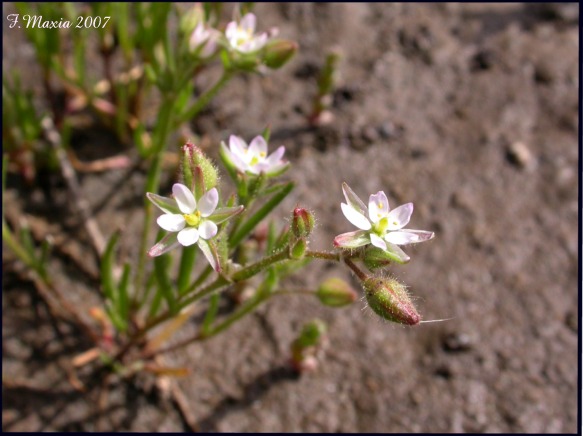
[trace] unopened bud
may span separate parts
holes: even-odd
[[[307,241],[303,238],[299,238],[291,243],[290,252],[290,257],[297,260],[302,259],[305,255],[305,253],[307,249]]]
[[[184,34],[190,34],[195,28],[204,18],[204,10],[200,4],[196,4],[185,13],[181,16],[179,27],[180,31]]]
[[[321,341],[326,333],[327,329],[326,324],[322,321],[318,319],[314,319],[304,325],[302,331],[297,339],[297,343],[303,347],[315,346]]]
[[[193,189],[196,181],[196,167],[199,167],[202,174],[202,180],[204,184],[204,190],[207,191],[217,186],[218,174],[217,170],[208,157],[204,154],[200,148],[190,143],[186,143],[182,148],[183,155],[182,158],[182,168],[185,185],[191,188],[194,192],[198,192],[198,189]]]
[[[317,368],[318,360],[317,356],[319,348],[325,343],[326,325],[323,321],[317,319],[305,324],[300,334],[291,345],[291,362],[295,369],[300,372],[309,370],[313,370]]]
[[[319,300],[325,305],[333,307],[339,307],[351,304],[357,299],[357,292],[347,283],[343,279],[332,277],[321,283],[316,293]]]
[[[405,285],[392,278],[370,277],[363,281],[363,285],[366,299],[369,305],[374,312],[381,317],[387,320],[401,324],[410,325],[416,325],[420,323],[421,318],[414,306],[408,293]]]
[[[280,68],[288,62],[298,50],[298,45],[296,42],[288,40],[271,40],[266,45],[264,51],[263,63],[268,67],[272,69]]]
[[[293,212],[292,223],[291,228],[294,235],[298,238],[304,237],[308,237],[312,231],[314,227],[315,222],[314,217],[312,213],[305,209],[300,207],[296,207]]]

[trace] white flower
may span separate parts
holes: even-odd
[[[215,29],[209,28],[202,23],[199,23],[193,31],[189,40],[189,46],[191,53],[200,50],[199,55],[204,58],[210,57],[216,52],[217,46],[218,33]]]
[[[234,165],[242,172],[248,172],[256,175],[263,173],[272,176],[280,173],[287,167],[288,163],[282,159],[285,152],[285,146],[278,147],[271,155],[267,156],[268,147],[267,143],[262,136],[255,137],[248,147],[246,142],[241,138],[232,134],[229,139],[229,150],[223,145],[223,149]]]
[[[268,37],[266,32],[255,36],[256,21],[256,17],[253,13],[248,13],[241,19],[240,23],[233,21],[228,24],[225,31],[225,35],[231,47],[236,50],[242,53],[248,53],[258,51],[266,44]]]
[[[172,188],[174,199],[164,197],[151,193],[147,193],[147,198],[165,213],[156,220],[161,229],[171,232],[149,250],[148,254],[152,257],[160,256],[179,245],[189,246],[197,243],[215,270],[220,269],[216,252],[208,241],[216,235],[218,230],[217,225],[242,211],[244,206],[217,209],[219,198],[217,189],[213,188],[204,194],[197,203],[192,192],[184,184],[176,183]]]
[[[355,248],[365,245],[370,244],[397,256],[401,261],[406,262],[410,258],[398,246],[427,241],[434,237],[434,233],[429,231],[407,229],[403,228],[408,224],[413,211],[413,203],[408,203],[391,210],[390,209],[388,200],[383,190],[369,196],[368,208],[345,182],[343,185],[343,192],[347,203],[341,203],[342,212],[348,220],[360,230],[339,235],[334,239],[334,245],[338,247]]]

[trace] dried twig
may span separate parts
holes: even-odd
[[[63,176],[73,197],[84,222],[85,227],[91,239],[94,249],[99,256],[104,252],[106,243],[95,219],[91,216],[89,204],[83,196],[73,168],[63,147],[61,137],[50,117],[44,117],[41,123],[45,133],[46,137],[53,147],[60,164]]]

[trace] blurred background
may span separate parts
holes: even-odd
[[[238,76],[225,87],[205,111],[171,140],[180,146],[183,136],[197,135],[204,150],[216,158],[220,141],[235,133],[249,140],[270,124],[272,148],[284,144],[293,167],[285,176],[297,181],[297,188],[280,208],[282,219],[297,203],[313,211],[318,221],[311,247],[331,250],[334,235],[353,230],[340,211],[344,180],[362,198],[383,189],[393,206],[412,201],[416,207],[409,227],[435,231],[435,240],[407,250],[411,263],[392,267],[391,274],[405,281],[424,320],[453,319],[407,328],[380,320],[361,300],[345,309],[331,310],[299,296],[275,299],[226,334],[168,356],[171,362],[193,369],[189,377],[177,379],[189,414],[172,400],[156,394],[147,378],[142,386],[122,385],[110,390],[106,406],[102,387],[82,391],[72,388],[70,360],[83,349],[67,325],[56,329],[34,286],[22,277],[13,255],[3,246],[3,429],[7,431],[72,430],[295,432],[481,432],[556,433],[577,431],[578,355],[578,209],[579,12],[577,3],[511,4],[258,3],[253,7],[260,31],[278,27],[280,36],[299,42],[299,53],[279,71],[264,75]],[[86,313],[97,301],[96,267],[87,254],[91,243],[72,212],[68,192],[59,172],[37,152],[31,171],[26,151],[12,151],[4,201],[6,218],[18,224],[24,216],[36,239],[51,237],[57,249],[48,267],[70,301]],[[135,147],[89,112],[79,112],[73,123],[69,145],[77,160],[81,193],[107,237],[117,228],[122,228],[122,255],[129,259],[137,255],[145,172],[139,165],[87,169],[82,164],[114,157],[135,162]],[[21,84],[39,109],[47,106],[41,68],[23,29],[9,28],[5,16],[15,12],[13,4],[3,3],[3,75],[19,74]],[[328,322],[328,340],[318,370],[298,376],[288,368],[289,346],[303,322],[318,317]],[[337,75],[326,122],[309,124],[319,73],[329,53],[338,54]],[[341,276],[358,288],[358,282],[338,265],[318,262],[290,281],[290,285],[311,288],[328,276]],[[167,188],[176,177],[171,163],[162,174]],[[233,5],[225,5],[223,24],[230,20]],[[202,88],[213,78],[212,73],[198,79]]]

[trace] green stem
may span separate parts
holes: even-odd
[[[205,108],[208,104],[215,96],[226,84],[233,76],[233,72],[225,70],[222,75],[220,79],[209,89],[201,95],[193,105],[183,114],[179,120],[180,124],[184,122],[189,121],[195,117],[201,110]]]
[[[152,146],[153,154],[152,163],[148,172],[145,190],[147,192],[157,193],[159,189],[161,169],[163,160],[163,154],[167,145],[167,140],[172,122],[172,110],[174,103],[173,95],[167,94],[159,112],[159,120],[158,129],[154,137],[155,141]],[[135,281],[135,289],[137,293],[142,287],[149,240],[149,236],[153,221],[153,204],[145,199],[145,209],[144,226],[142,231],[137,271]]]
[[[349,268],[356,274],[361,281],[365,281],[369,276],[364,272],[355,264],[349,259],[344,259],[344,261]]]
[[[305,256],[308,257],[326,260],[328,260],[340,262],[341,258],[340,253],[328,252],[316,251],[312,250],[308,250],[305,252]]]
[[[34,260],[30,257],[26,251],[16,240],[9,229],[7,224],[4,220],[2,223],[2,239],[10,248],[16,255],[19,259],[29,267],[35,270],[37,269]]]

